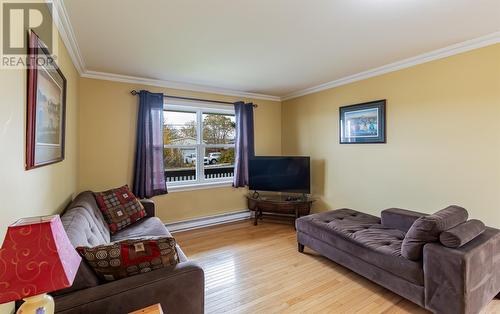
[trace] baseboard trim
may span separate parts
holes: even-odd
[[[217,215],[210,216],[187,220],[170,223],[165,224],[169,231],[173,233],[183,231],[191,230],[210,226],[228,223],[249,219],[252,213],[248,210],[239,211]]]

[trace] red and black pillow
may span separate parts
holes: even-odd
[[[146,213],[142,204],[141,203],[130,190],[126,184],[124,186],[106,191],[94,193],[97,204],[103,215],[109,227],[111,233],[114,234],[118,231],[130,225],[146,216]]]
[[[170,237],[153,237],[151,238],[131,239],[93,247],[77,247],[77,250],[84,259],[93,269],[100,278],[106,281],[111,281],[162,268],[180,263],[176,247],[176,242],[174,238]]]

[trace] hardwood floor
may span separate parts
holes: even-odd
[[[206,313],[376,313],[394,314],[399,313],[430,313],[416,305],[333,262],[319,255],[306,247],[305,254],[298,253],[294,228],[289,224],[279,224],[265,221],[255,226],[249,221],[235,223],[177,233],[174,236],[188,257],[199,262],[205,271],[206,281]],[[493,300],[483,313],[500,313],[500,300]]]

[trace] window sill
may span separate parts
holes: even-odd
[[[221,181],[204,183],[194,184],[174,185],[169,186],[167,183],[167,189],[169,193],[172,192],[179,192],[197,190],[204,189],[208,189],[222,187],[232,187],[233,180],[229,181]]]

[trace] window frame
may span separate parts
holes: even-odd
[[[196,163],[195,168],[196,180],[176,181],[165,182],[169,191],[182,191],[209,188],[221,186],[231,186],[233,182],[233,176],[229,177],[221,178],[206,179],[204,172],[204,162],[205,152],[207,148],[235,148],[235,144],[203,144],[203,114],[221,114],[235,116],[235,109],[229,105],[221,105],[207,102],[203,102],[184,100],[173,100],[167,98],[164,103],[163,111],[172,111],[196,113],[196,131],[197,133],[195,145],[178,145],[164,144],[163,149],[169,148],[173,149],[175,148],[179,149],[186,148],[190,149],[194,148],[196,152]]]

